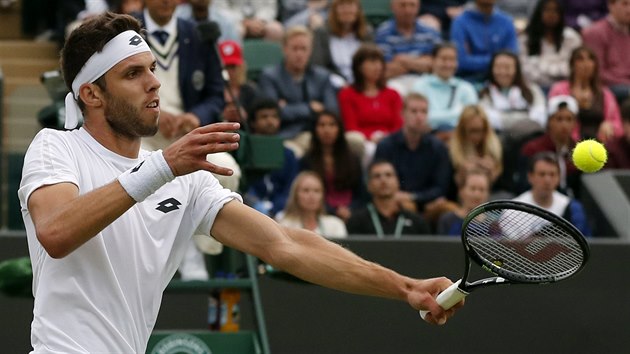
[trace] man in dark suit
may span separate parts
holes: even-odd
[[[198,34],[195,23],[174,17],[178,0],[146,0],[144,12],[137,15],[147,32],[147,40],[157,60],[155,72],[162,84],[160,91],[160,133],[147,144],[154,148],[160,148],[197,127],[219,121],[219,117],[224,105],[223,89],[220,62],[210,43],[204,42]]]

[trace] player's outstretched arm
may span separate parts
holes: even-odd
[[[453,283],[445,278],[423,279],[413,279],[399,274],[372,262],[363,259],[340,246],[306,230],[286,228],[279,225],[268,217],[238,202],[234,201],[226,204],[219,213],[212,228],[211,233],[215,238],[226,245],[251,254],[279,269],[286,271],[304,280],[334,289],[357,294],[381,297],[405,301],[418,310],[429,310],[432,315],[425,318],[429,323],[443,324],[456,310],[444,311],[435,301],[435,297]]]

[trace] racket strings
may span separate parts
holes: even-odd
[[[478,216],[469,223],[466,232],[466,236],[470,245],[488,266],[496,273],[523,281],[555,281],[569,276],[579,269],[584,260],[583,250],[573,236],[561,227],[535,215],[517,210],[499,210],[488,211]]]

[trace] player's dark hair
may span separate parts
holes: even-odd
[[[560,171],[560,167],[559,162],[557,157],[554,153],[547,151],[543,151],[545,152],[540,152],[534,155],[529,159],[528,168],[528,172],[533,173],[536,165],[538,162],[543,161],[552,164],[558,168],[558,171]]]
[[[61,52],[60,64],[63,76],[68,90],[72,92],[72,83],[89,58],[95,53],[102,51],[104,47],[109,41],[122,32],[129,30],[133,30],[139,33],[141,32],[141,23],[132,16],[108,12],[102,15],[92,17],[86,20],[77,28],[70,33]],[[98,86],[105,90],[105,82],[102,77],[94,81]],[[84,105],[80,98],[78,101],[79,106],[83,111]]]

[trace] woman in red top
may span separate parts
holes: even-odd
[[[352,69],[354,78],[354,82],[340,91],[338,96],[340,109],[343,121],[347,131],[360,133],[366,141],[365,160],[370,160],[376,145],[382,138],[391,133],[399,130],[402,126],[402,100],[399,94],[394,90],[386,87],[385,70],[385,62],[383,54],[380,48],[373,44],[363,44],[353,56]]]

